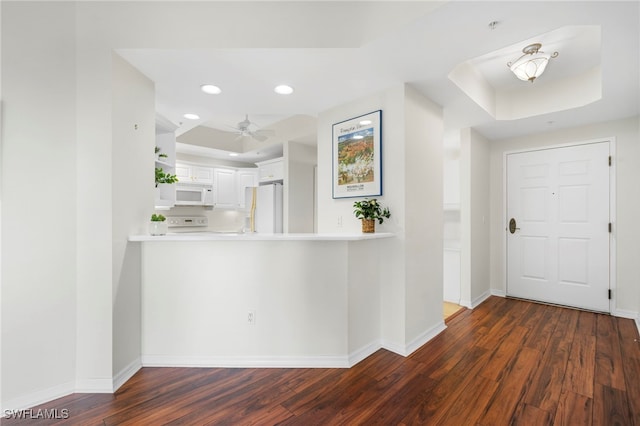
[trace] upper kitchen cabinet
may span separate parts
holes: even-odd
[[[284,162],[282,157],[279,158],[257,162],[259,177],[259,183],[278,182],[276,181],[282,182],[284,179]]]
[[[236,175],[236,181],[237,193],[238,207],[243,210],[246,206],[246,200],[245,191],[247,187],[253,187],[258,185],[258,168],[244,168],[242,169],[238,169]]]
[[[245,209],[245,188],[258,185],[258,169],[254,168],[214,168],[213,173],[214,177],[213,181],[214,187],[214,204],[216,208],[241,209]]]
[[[214,179],[213,168],[209,167],[200,166],[178,163],[176,166],[176,175],[180,183],[188,183],[209,184],[209,185],[213,184]]]
[[[155,140],[156,144],[155,155],[155,163],[156,173],[159,169],[164,175],[175,175],[175,160],[176,156],[175,145],[176,140],[175,131],[178,127],[162,116],[156,115],[156,129]],[[175,184],[156,183],[155,209],[167,209],[174,206],[175,202]]]
[[[238,205],[238,201],[236,185],[236,170],[223,168],[213,168],[214,180],[213,178],[214,186],[214,204],[216,208],[236,208]]]

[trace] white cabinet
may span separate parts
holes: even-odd
[[[257,186],[258,182],[258,173],[257,169],[239,169],[213,168],[214,180],[214,203],[216,208],[236,208],[245,209],[245,187]]]
[[[214,206],[217,208],[237,208],[236,170],[232,169],[214,168],[213,171],[214,197]]]
[[[274,159],[255,163],[258,167],[259,173],[259,182],[261,183],[279,181],[283,181],[284,177],[284,166],[283,157]]]
[[[246,207],[245,189],[248,187],[258,186],[258,171],[257,167],[252,169],[240,169],[237,171],[236,178],[237,195],[238,207],[242,209]]]
[[[214,179],[213,172],[213,168],[207,167],[184,164],[176,164],[175,173],[180,183],[191,183],[212,184]]]

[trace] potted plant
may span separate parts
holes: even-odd
[[[161,214],[157,214],[153,213],[151,219],[149,226],[149,231],[150,235],[155,236],[165,235],[167,233],[168,227],[166,223],[166,217]]]
[[[156,167],[155,170],[155,185],[157,189],[159,183],[160,184],[171,184],[179,181],[176,176],[177,175],[171,175],[170,173],[166,173],[161,167]]]
[[[370,200],[366,199],[354,202],[353,207],[355,208],[354,213],[357,218],[362,220],[362,233],[371,233],[375,232],[375,221],[378,220],[379,224],[383,224],[384,218],[390,218],[390,212],[388,207],[382,207],[375,198]]]
[[[159,161],[166,161],[166,160],[168,157],[168,155],[164,153],[161,153],[161,148],[157,146],[155,148],[156,159]]]

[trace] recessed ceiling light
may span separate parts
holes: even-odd
[[[184,118],[192,120],[196,120],[200,118],[199,115],[191,113],[187,113],[183,115]]]
[[[230,156],[234,157],[239,155],[238,153],[232,152],[228,154],[230,155],[228,156]]]
[[[205,85],[201,85],[201,89],[204,93],[211,94],[219,94],[221,93],[221,89],[217,86],[209,84],[203,84]]]
[[[290,86],[286,85],[279,85],[274,88],[274,91],[279,94],[287,95],[293,93],[294,89]]]

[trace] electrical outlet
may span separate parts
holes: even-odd
[[[247,316],[247,320],[249,325],[255,325],[256,319],[256,315],[255,310],[249,310]]]

